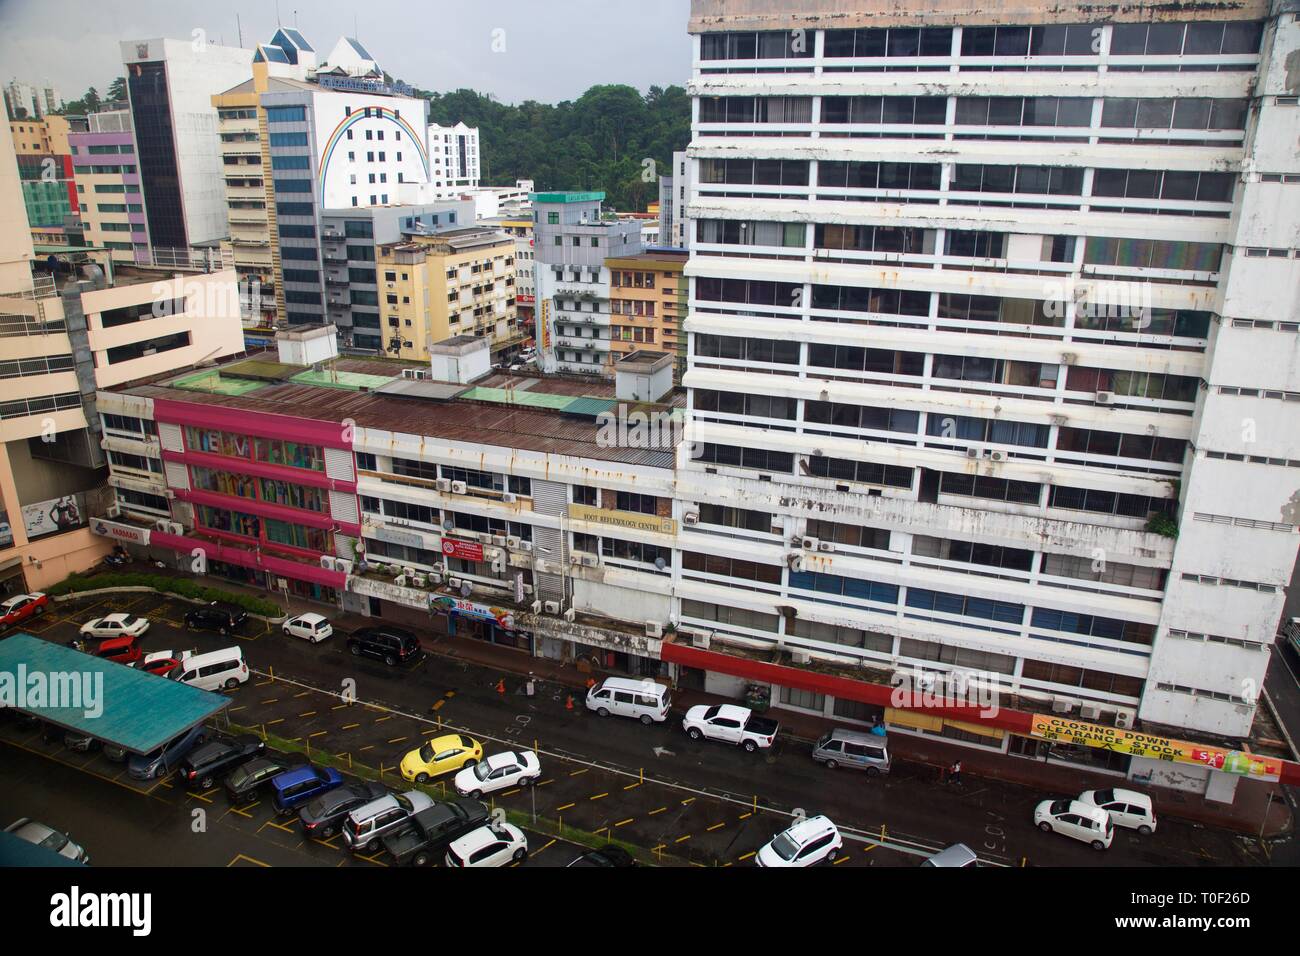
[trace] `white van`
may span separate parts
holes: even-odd
[[[249,680],[249,671],[240,647],[234,646],[217,651],[191,656],[182,662],[181,666],[173,670],[169,676],[178,681],[209,691],[233,688]]]
[[[610,677],[589,689],[586,699],[586,707],[604,717],[612,714],[636,718],[646,725],[666,720],[670,706],[670,688],[647,679],[641,680]]]
[[[1114,829],[1110,816],[1102,808],[1067,799],[1043,800],[1034,811],[1034,823],[1045,832],[1055,832],[1090,844],[1094,849],[1101,850],[1109,848],[1112,842]]]
[[[1148,795],[1127,789],[1111,788],[1112,789],[1084,791],[1077,800],[1085,804],[1099,807],[1107,812],[1115,825],[1137,830],[1144,835],[1155,831],[1157,824],[1152,801]]]

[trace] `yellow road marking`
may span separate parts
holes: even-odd
[[[436,711],[440,710],[445,703],[445,699],[440,699],[433,704],[431,710]]]
[[[572,808],[577,804],[574,803],[569,803],[562,806],[556,808],[557,812]]]
[[[387,741],[388,744],[394,744],[402,742],[409,738],[404,736],[402,737],[394,738]]]
[[[846,854],[845,856],[841,856],[836,859],[832,861],[832,865],[838,865],[848,861],[849,858]]]
[[[520,788],[516,788],[505,792],[501,794],[502,797],[506,797],[514,795],[520,792]]]
[[[309,737],[313,738],[325,735],[329,732],[326,731],[320,731],[309,735]]]
[[[344,703],[338,704],[331,707],[332,710],[344,709],[352,705],[346,702]]]
[[[293,834],[294,830],[291,828],[274,820],[269,820],[264,823],[262,828],[259,828],[259,832],[267,826],[272,826],[284,832]]]
[[[669,809],[665,806],[651,811],[650,810],[648,815],[652,816],[665,811]]]
[[[629,818],[622,821],[620,821],[614,824],[615,827],[620,827],[624,825],[629,824],[634,821],[634,818]]]
[[[746,819],[753,815],[752,812],[747,812],[741,815],[740,815],[739,819],[742,820]]]
[[[314,691],[307,690],[294,695],[296,699],[301,698],[307,696]]]
[[[738,859],[739,862],[742,862],[756,856],[756,851],[751,851],[740,856]]]
[[[532,852],[535,854],[540,853],[556,843],[557,842],[555,838],[553,838],[541,847],[535,851]]]
[[[625,791],[639,787],[641,784],[640,782],[636,782],[626,786],[623,788]]]
[[[264,705],[268,705],[273,704],[278,702],[279,698],[272,698],[260,702]]]
[[[358,723],[345,724],[341,729],[346,730],[355,729],[361,725]]]
[[[241,853],[236,855],[227,865],[227,867],[232,867],[243,861],[268,869],[271,865]]]
[[[589,768],[581,768],[581,769],[570,772],[569,776],[571,777],[580,775],[588,772]]]
[[[389,715],[382,716],[375,719],[376,723],[385,721],[393,719],[393,714],[387,714]]]
[[[298,715],[300,719],[314,716],[317,714],[317,711],[309,711]]]
[[[674,843],[681,843],[691,838],[691,834],[689,834],[676,839]]]
[[[270,721],[265,722],[265,726],[271,726],[279,723],[284,722],[285,718],[277,718]]]
[[[864,847],[863,850],[864,853],[869,852],[877,848],[877,844],[869,844]]]
[[[725,822],[713,825],[706,828],[706,832],[711,832],[725,826]]]
[[[589,800],[593,801],[601,799],[608,796],[608,792],[605,792],[589,797]]]
[[[693,797],[689,797],[681,801],[681,805],[685,806],[693,802],[697,798]]]

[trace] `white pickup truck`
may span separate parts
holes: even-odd
[[[699,705],[689,709],[683,721],[683,728],[692,740],[705,738],[738,745],[749,752],[771,747],[778,730],[778,721],[757,716],[748,708],[735,705]]]

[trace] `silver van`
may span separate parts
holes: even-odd
[[[841,766],[863,770],[870,776],[889,773],[891,760],[888,750],[887,737],[867,732],[836,728],[823,736],[814,746],[812,753],[813,759],[831,769]]]
[[[612,714],[636,718],[646,725],[664,721],[668,714],[671,702],[670,689],[666,686],[647,679],[642,680],[611,677],[590,688],[586,698],[586,707],[604,717]]]

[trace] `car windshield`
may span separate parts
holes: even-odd
[[[1068,811],[1070,801],[1064,799],[1055,801],[1050,805],[1049,810],[1053,815],[1059,815]]]
[[[783,860],[789,861],[793,859],[799,849],[798,844],[786,833],[781,833],[772,840],[771,845],[772,850]]]
[[[480,780],[485,780],[491,771],[486,761],[484,761],[474,765],[473,770],[475,776]]]
[[[720,711],[720,706],[716,705],[705,711],[704,718],[707,720],[712,720]]]
[[[51,831],[45,838],[40,841],[39,846],[45,847],[56,851],[60,850],[69,842],[66,836],[60,833]]]
[[[1109,804],[1115,800],[1114,792],[1111,788],[1104,790],[1100,790],[1095,792],[1095,800],[1096,804],[1101,805]]]
[[[434,758],[434,750],[430,743],[426,742],[419,750],[419,756],[422,761],[426,763],[432,762]]]

